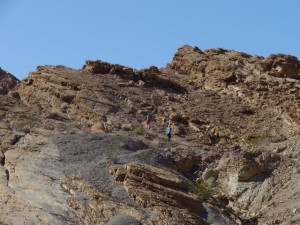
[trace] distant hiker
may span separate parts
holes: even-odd
[[[145,118],[146,124],[146,128],[148,128],[149,130],[151,122],[151,117],[152,117],[150,113],[149,112]]]
[[[168,139],[169,143],[171,139],[171,134],[172,130],[169,124],[166,130],[166,132]]]

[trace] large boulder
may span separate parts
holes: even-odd
[[[93,73],[100,74],[122,74],[133,75],[134,73],[133,69],[132,69],[128,67],[117,64],[112,64],[98,60],[94,61],[90,60],[87,60],[85,65],[83,66],[83,70],[86,71]]]
[[[160,163],[177,171],[184,174],[190,173],[196,170],[196,169],[199,165],[201,162],[201,156],[197,155],[190,151],[188,151],[184,149],[178,149],[171,151],[168,149],[163,150],[165,151],[161,151],[159,158]]]
[[[111,167],[111,173],[115,175],[116,181],[123,183],[129,195],[137,202],[145,207],[157,212],[157,216],[161,222],[164,221],[164,224],[175,224],[175,222],[183,224],[206,224],[204,220],[200,218],[203,217],[205,213],[205,209],[200,199],[196,196],[188,193],[188,181],[184,178],[164,170],[148,165],[140,165],[131,163],[121,167]],[[189,210],[181,210],[184,208]]]
[[[231,207],[241,210],[249,210],[249,212],[256,211],[260,205],[267,201],[271,197],[270,189],[272,189],[273,179],[268,179],[276,168],[280,159],[278,155],[272,153],[257,151],[258,152],[242,151],[243,152],[233,153],[223,157],[219,162],[218,167],[213,172],[217,173],[217,182],[222,186],[222,190],[229,200]]]
[[[203,200],[209,196],[204,197],[204,193],[199,190],[199,184],[194,184],[184,177],[166,170],[145,164],[138,164],[130,163],[123,166],[113,166],[110,168],[111,174],[113,174],[117,183],[124,185],[125,189],[130,197],[134,198],[134,201],[151,211],[155,212],[156,216],[151,222],[154,224],[164,225],[179,224],[193,224],[197,225],[220,224],[241,224],[241,219],[232,214],[229,210],[219,205],[221,208],[214,207]],[[227,221],[227,223],[220,223],[220,221]]]

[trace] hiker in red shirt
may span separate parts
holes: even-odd
[[[146,128],[150,129],[151,119],[151,115],[149,112],[145,118],[146,124]]]

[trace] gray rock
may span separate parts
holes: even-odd
[[[118,216],[110,220],[109,222],[105,223],[105,225],[142,225],[141,221],[140,223],[136,218],[130,216],[124,215],[120,216]]]

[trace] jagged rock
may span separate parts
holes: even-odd
[[[170,151],[168,149],[161,152],[159,158],[160,163],[177,171],[184,174],[193,172],[193,170],[196,170],[198,166],[201,162],[201,157],[200,155],[196,155],[192,152],[182,149],[181,149]]]
[[[197,224],[197,219],[201,225],[202,224],[201,220],[195,213],[199,215],[204,214],[204,208],[199,200],[195,196],[187,194],[187,181],[179,177],[165,171],[146,165],[127,164],[125,170],[121,167],[121,171],[126,173],[123,181],[126,189],[129,195],[134,197],[134,199],[145,207],[150,208],[156,211],[160,211],[161,217],[168,211],[171,213],[171,211],[164,209],[164,205],[168,205],[172,210],[172,214],[181,214],[184,212],[180,212],[182,207],[187,208],[192,212],[184,218],[190,217],[191,221],[190,222]],[[111,171],[116,174],[120,174],[117,168],[112,168]],[[171,224],[172,218],[163,218]],[[142,183],[145,188],[144,189],[138,188]],[[120,175],[118,175],[116,180],[120,180]],[[188,222],[183,219],[182,222]]]
[[[275,197],[274,193],[274,189],[284,191],[281,187],[282,183],[282,180],[278,179],[277,175],[285,166],[279,161],[280,159],[278,155],[266,152],[242,152],[228,157],[224,157],[220,162],[218,168],[219,174],[218,172],[217,183],[222,184],[224,192],[230,200],[229,205],[234,208],[238,208],[240,210],[247,210],[248,214],[262,212],[262,207],[264,208],[263,211],[265,211],[265,206],[271,203]],[[291,205],[295,204],[289,201]],[[284,179],[288,179],[287,177],[283,178]]]
[[[249,60],[249,58],[253,60],[250,55],[243,53],[222,49],[210,49],[203,52],[196,47],[195,48],[186,45],[181,48],[179,48],[173,59],[172,63],[168,64],[168,68],[176,71],[182,74],[186,74],[192,76],[196,75],[195,79],[201,81],[201,82],[205,81],[207,87],[216,87],[220,85],[224,86],[231,83],[239,82],[244,79],[242,73],[237,72],[240,67],[246,67],[244,61]]]
[[[188,121],[189,119],[189,118],[176,112],[172,112],[170,115],[170,119],[175,122],[180,123],[186,125],[190,124],[189,123]]]
[[[272,169],[272,162],[273,164],[280,159],[279,158],[279,157],[274,154],[257,152],[256,153],[244,152],[243,153],[230,156],[229,159],[224,160],[226,161],[228,160],[226,167],[227,174],[231,174],[228,176],[236,177],[238,182],[240,182],[255,181],[255,177],[257,177],[257,181],[258,180],[262,179],[259,176],[264,174],[268,172]]]
[[[161,73],[161,71],[155,66],[151,66],[147,69],[144,69],[140,71],[137,72],[140,73],[143,75],[160,75]]]
[[[188,193],[188,181],[179,176],[157,168],[147,165],[128,164],[123,167],[114,166],[110,168],[111,173],[115,175],[117,181],[123,183],[128,194],[133,197],[135,201],[147,208],[155,211],[157,219],[152,220],[155,224],[207,224],[207,219],[213,211],[214,216],[221,218],[223,214],[217,210],[215,211],[208,206],[204,207],[200,199],[195,196],[194,194]],[[231,221],[232,224],[235,224],[235,221]]]
[[[134,75],[133,69],[117,64],[112,64],[99,60],[95,61],[87,60],[85,65],[83,66],[83,70],[86,71],[99,74],[109,74],[107,73],[116,74],[121,74]]]
[[[290,78],[299,79],[300,69],[300,63],[298,59],[296,57],[288,55],[282,54],[278,54],[276,55],[271,55],[263,60],[258,64],[258,67],[264,72],[266,72],[273,76],[284,78]]]
[[[91,73],[114,74],[120,75],[125,79],[133,80],[140,83],[138,84],[141,86],[147,85],[156,86],[160,86],[164,88],[170,88],[176,91],[181,92],[186,90],[181,85],[170,80],[157,76],[162,73],[159,71],[157,67],[153,66],[147,69],[139,70],[134,70],[130,68],[120,65],[107,63],[99,60],[95,61],[90,61],[89,59],[83,67],[83,70]]]
[[[168,68],[172,69],[179,72],[179,73],[188,75],[194,73],[199,73],[204,72],[204,70],[207,59],[203,53],[199,48],[195,47],[196,48],[186,45],[180,48],[179,48],[174,57],[172,63],[168,64]]]
[[[19,82],[19,80],[11,74],[6,71],[4,71],[0,66],[0,94],[7,94],[9,90],[15,87]]]

